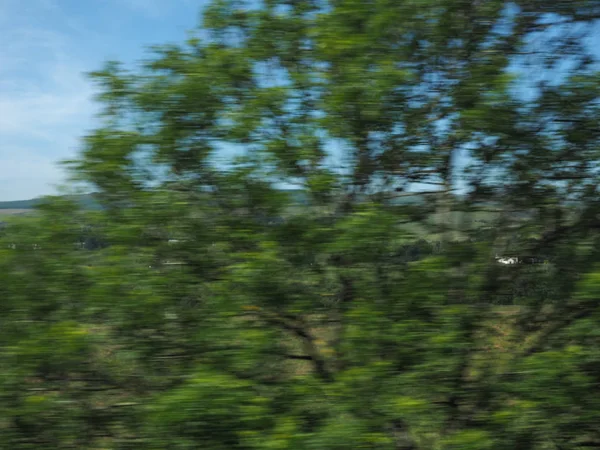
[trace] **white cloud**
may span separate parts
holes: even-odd
[[[83,122],[85,117],[90,115],[92,109],[91,102],[92,90],[88,83],[80,76],[76,65],[66,65],[57,63],[44,65],[43,69],[47,77],[44,88],[27,80],[8,79],[2,87],[3,93],[0,99],[0,136],[13,136],[17,134],[37,137],[51,142],[57,139],[64,132],[68,132]]]
[[[52,193],[51,185],[64,181],[64,175],[57,162],[74,156],[79,144],[79,139],[95,122],[93,118],[98,106],[92,99],[95,89],[94,85],[84,77],[83,72],[98,69],[104,60],[111,58],[130,60],[138,55],[133,48],[142,45],[142,39],[162,41],[177,35],[188,10],[196,12],[205,0],[86,0],[74,3],[60,0],[0,0],[0,91],[0,200],[21,199]],[[143,18],[153,23],[151,27],[144,26]],[[140,25],[140,34],[130,27]],[[101,12],[94,16],[96,6]],[[154,27],[159,19],[162,25]]]
[[[41,195],[50,194],[55,191],[54,186],[60,183],[65,178],[65,173],[56,163],[54,158],[42,155],[33,149],[20,146],[16,147],[9,147],[9,151],[0,153],[0,191],[2,200],[17,200],[34,198]]]
[[[64,181],[64,174],[57,164],[59,160],[74,156],[79,138],[90,125],[95,109],[92,99],[92,86],[84,77],[82,72],[89,69],[76,57],[65,28],[52,28],[51,23],[42,28],[33,24],[43,22],[43,16],[49,12],[60,13],[52,0],[29,0],[23,7],[11,0],[7,0],[0,5],[0,37],[4,43],[0,55],[0,200],[11,200],[33,197],[54,192],[51,186]],[[76,20],[65,20],[69,29],[77,28]]]

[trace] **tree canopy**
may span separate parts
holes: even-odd
[[[74,181],[90,185],[101,208],[87,211],[69,198],[49,197],[38,204],[38,215],[11,220],[0,237],[0,447],[14,449],[95,448],[204,449],[507,449],[580,449],[600,446],[600,336],[598,332],[600,288],[599,115],[600,76],[597,51],[600,5],[597,0],[542,1],[382,0],[213,0],[187,42],[154,47],[146,60],[133,68],[111,61],[92,75],[103,110],[96,129],[83,138],[79,157],[68,162]],[[503,251],[545,257],[550,264],[501,268],[492,257]],[[506,290],[513,292],[512,306],[501,305]],[[84,238],[94,251],[80,248]]]

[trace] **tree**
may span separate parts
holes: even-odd
[[[102,124],[84,139],[80,156],[69,164],[76,179],[92,185],[103,210],[86,213],[64,199],[50,200],[40,207],[39,219],[8,227],[3,240],[39,244],[39,250],[2,251],[2,337],[2,440],[11,448],[197,448],[548,449],[573,449],[596,445],[600,406],[594,387],[599,381],[600,356],[594,326],[598,316],[598,96],[600,84],[596,61],[584,38],[598,21],[598,2],[471,1],[266,1],[258,8],[239,0],[214,0],[206,10],[200,34],[181,45],[159,46],[139,70],[129,71],[113,61],[91,76],[101,87]],[[553,265],[543,272],[520,269],[500,271],[491,256],[506,245],[552,256]],[[514,310],[499,309],[494,300],[507,288],[524,284],[538,276],[545,288],[525,291]],[[84,225],[100,231],[109,246],[91,253],[73,247]],[[226,144],[243,154],[226,166],[215,161]],[[468,223],[478,214],[487,214],[494,227],[485,233]],[[282,186],[299,186],[307,201],[300,205]],[[443,243],[435,252],[419,241],[425,236]]]

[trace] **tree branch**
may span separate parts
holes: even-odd
[[[318,350],[315,337],[307,330],[297,323],[290,323],[290,321],[299,321],[300,319],[291,315],[278,316],[274,314],[270,314],[263,311],[255,311],[250,314],[256,314],[264,321],[278,326],[291,333],[299,337],[302,341],[310,359],[300,358],[301,357],[291,359],[303,359],[312,361],[316,374],[324,381],[329,382],[333,382],[333,377],[328,369],[325,361]]]

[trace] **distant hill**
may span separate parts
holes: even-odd
[[[37,199],[29,199],[31,200],[26,200],[10,201],[0,202],[0,210],[22,210],[33,209],[36,205],[39,200]]]
[[[22,212],[35,209],[42,199],[40,198],[35,198],[35,199],[11,201],[0,202],[0,212],[10,210]],[[95,199],[93,194],[83,194],[85,195],[66,196],[66,197],[74,200],[86,209],[99,209],[100,205]]]
[[[36,208],[42,200],[42,198],[34,198],[34,199],[10,201],[0,201],[0,214],[10,214],[23,213]],[[101,206],[94,196],[94,194],[82,194],[84,195],[66,196],[64,197],[74,200],[86,209],[95,210],[101,209]],[[291,190],[283,190],[289,193],[293,202],[296,203],[306,204],[309,200],[307,193],[301,190],[289,189]]]
[[[36,197],[35,199],[0,202],[0,214],[9,214],[22,213],[35,209],[42,199]],[[74,200],[81,205],[84,209],[95,210],[101,209],[99,202],[95,199],[94,194],[82,194],[84,195],[65,196]],[[310,196],[307,191],[300,189],[282,189],[282,191],[288,193],[292,202],[298,205],[306,205],[310,203]],[[404,196],[394,199],[393,203],[397,205],[415,205],[424,203],[432,200],[431,196],[427,197],[416,194],[412,196]],[[13,210],[10,213],[8,210]]]

